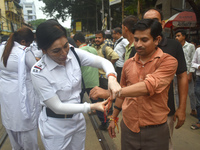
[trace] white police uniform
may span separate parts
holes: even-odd
[[[1,106],[1,110],[2,122],[6,129],[8,133],[11,142],[12,148],[17,149],[22,148],[27,149],[31,149],[35,150],[38,149],[37,140],[37,122],[39,114],[39,105],[38,98],[33,87],[30,75],[30,70],[36,61],[32,53],[26,51],[26,47],[21,45],[15,41],[11,52],[7,62],[7,67],[4,67],[2,59],[0,62],[0,84]],[[0,45],[0,57],[1,59],[4,49],[5,45]]]
[[[63,114],[61,118],[60,115],[55,114],[52,116],[46,112],[50,110],[48,110],[43,102],[57,95],[62,103],[76,104],[76,105],[80,103],[81,81],[81,72],[80,67],[77,60],[75,56],[70,49],[67,57],[66,66],[60,65],[55,62],[45,54],[32,68],[31,73],[32,78],[34,87],[36,88],[40,96],[40,100],[43,106],[44,106],[39,118],[39,127],[43,143],[46,149],[51,150],[59,150],[63,149],[72,150],[84,150],[85,144],[86,126],[84,117],[82,113],[77,113],[73,114],[69,112],[66,119]],[[74,49],[78,55],[83,66],[89,65],[93,65],[95,67],[94,63],[97,56],[87,52],[80,49],[78,50]],[[115,71],[111,68],[111,72],[107,71],[107,74]],[[84,112],[80,108],[79,112]]]
[[[42,50],[40,49],[38,49],[37,43],[34,41],[33,41],[30,46],[31,47],[29,47],[35,56],[36,57],[41,58],[43,54]]]

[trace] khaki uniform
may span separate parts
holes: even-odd
[[[118,55],[111,47],[107,46],[105,48],[106,59],[110,60],[119,59],[119,56]],[[98,55],[104,58],[104,55],[102,49],[105,44],[105,43],[99,46],[97,46],[95,47],[97,51]],[[105,73],[102,69],[99,69],[99,76],[104,76],[102,77],[106,78]]]

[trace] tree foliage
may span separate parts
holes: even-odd
[[[140,12],[142,13],[148,9],[155,6],[155,4],[157,0],[147,0],[149,1],[145,0],[134,0],[130,1],[126,0],[125,3],[125,7],[126,5],[125,10],[125,14],[126,14],[130,15],[128,14],[136,15],[137,17],[138,13],[137,15],[138,9],[138,1],[140,1]]]
[[[42,11],[48,16],[53,17],[59,19],[65,20],[67,16],[68,17],[69,17],[72,3],[70,2],[73,0],[41,0],[45,3],[45,7],[42,8]]]
[[[39,24],[41,24],[41,23],[46,21],[46,19],[38,19],[36,20],[31,21],[30,20],[29,25],[30,23],[34,30],[35,29],[36,29]]]
[[[102,0],[92,0],[94,1],[88,0],[56,0],[40,0],[44,2],[46,6],[42,8],[42,11],[49,16],[52,17],[59,19],[62,19],[62,21],[67,20],[65,19],[75,13],[84,15],[85,14],[84,11],[86,11],[88,7],[89,6],[90,6],[94,7],[96,2],[100,2]]]
[[[92,31],[94,32],[97,28],[101,30],[102,20],[101,16],[102,6],[102,0],[55,0],[42,0],[45,4],[46,6],[42,8],[43,12],[47,15],[51,17],[53,17],[57,19],[62,19],[62,21],[66,20],[67,17],[71,16],[72,18],[72,25],[75,26],[75,22],[77,21],[81,21],[84,29],[91,32]],[[119,25],[122,21],[122,17],[121,14],[122,10],[121,7],[121,3],[113,5],[111,7],[110,5],[112,17],[113,18],[112,23],[114,27]],[[124,5],[125,11],[125,15],[137,15],[137,4],[138,0],[125,0]],[[151,5],[153,8],[154,4],[155,6],[156,0],[147,0],[149,1],[143,0],[139,0],[142,1],[140,7],[142,13],[147,7],[148,9]],[[104,0],[104,13],[110,14],[109,13],[109,2],[108,0]],[[99,23],[96,25],[97,21]]]

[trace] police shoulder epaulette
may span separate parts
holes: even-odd
[[[43,69],[45,68],[46,64],[43,62],[39,63],[35,63],[37,64],[33,67],[33,72],[38,73]]]
[[[24,50],[28,47],[21,45],[20,45],[17,47],[23,50]]]

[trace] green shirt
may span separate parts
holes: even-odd
[[[99,86],[99,77],[98,68],[96,68],[88,66],[83,66],[81,67],[82,75],[84,80],[85,86],[85,88],[92,88],[96,86]],[[88,46],[85,43],[81,45],[80,46],[79,48],[86,51],[91,53],[97,55],[97,52],[95,48]]]
[[[126,47],[125,57],[125,61],[129,59],[129,56],[132,50],[132,47],[134,47],[134,41],[129,48],[129,43]]]

